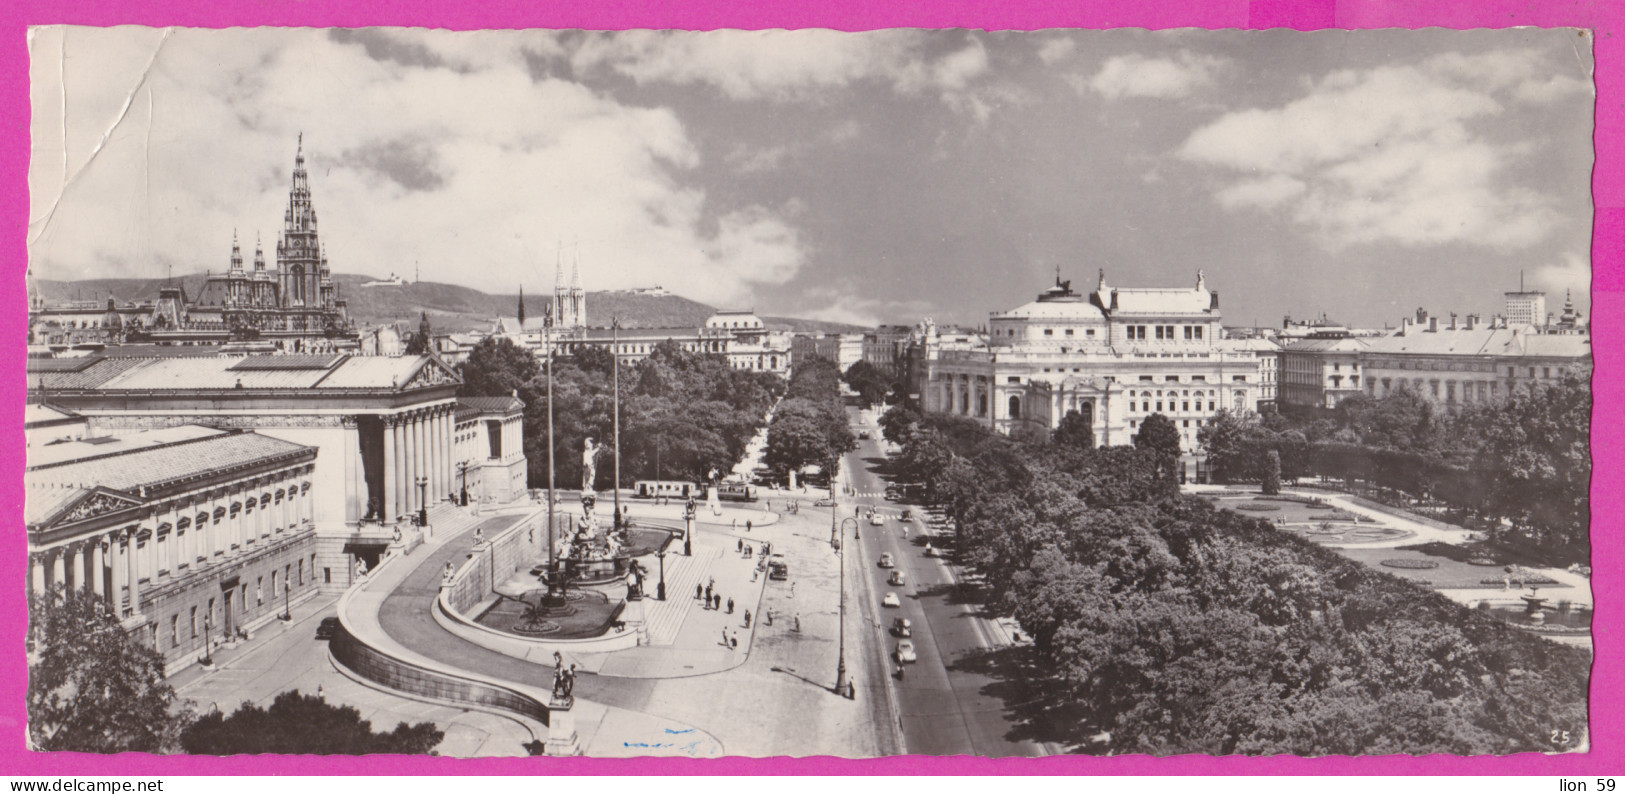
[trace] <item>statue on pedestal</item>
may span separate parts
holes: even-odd
[[[596,479],[596,458],[599,452],[599,448],[595,443],[594,439],[589,437],[584,440],[584,448],[582,456],[583,482],[581,490],[585,493],[593,493]]]

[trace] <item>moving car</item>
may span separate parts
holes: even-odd
[[[898,664],[907,663],[912,663],[917,661],[917,657],[914,644],[911,640],[906,639],[898,641],[894,655]]]
[[[911,637],[911,621],[906,618],[899,617],[894,619],[891,628],[891,633],[896,636],[901,637]]]
[[[888,579],[888,583],[892,585],[901,586],[906,584],[906,573],[900,570],[893,570]]]
[[[863,440],[869,440],[872,436],[870,430],[861,430],[858,435],[859,438]]]
[[[784,557],[780,554],[774,554],[768,559],[767,566],[770,579],[782,581],[788,579],[788,566]]]
[[[881,526],[885,523],[883,517],[878,513],[870,513],[869,520],[870,524],[876,526]]]
[[[892,555],[888,552],[881,554],[878,563],[879,567],[888,569],[894,567],[894,561]]]
[[[894,592],[887,592],[882,601],[882,606],[887,607],[900,608],[901,605],[899,596]]]
[[[913,519],[913,515],[911,509],[905,508],[902,512],[900,518],[901,521],[909,521]]]
[[[326,617],[319,622],[315,635],[316,639],[323,640],[330,640],[335,636],[340,627],[340,620],[336,617]]]
[[[835,506],[836,502],[833,498],[826,497],[818,499],[814,503],[814,507],[830,507]]]

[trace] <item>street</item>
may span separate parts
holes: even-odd
[[[894,617],[909,619],[918,660],[907,664],[903,678],[893,678],[907,751],[911,754],[1005,756],[1037,756],[1047,754],[1046,748],[1029,739],[1015,738],[1020,724],[1004,700],[987,693],[1004,682],[966,664],[967,658],[1003,645],[1002,636],[974,603],[964,602],[958,591],[960,573],[946,558],[926,556],[925,524],[915,519],[906,524],[897,519],[902,507],[883,498],[887,482],[871,468],[885,457],[877,428],[866,426],[875,438],[859,441],[859,447],[845,457],[845,484],[857,494],[841,497],[842,517],[851,517],[854,505],[861,511],[861,540],[854,546],[860,559],[851,567],[863,584],[854,590],[853,597],[877,605],[888,591],[897,593],[899,607],[881,607],[872,629],[882,647],[892,654],[899,640],[889,632]],[[890,572],[877,563],[888,552],[907,581],[900,586],[886,583]],[[884,524],[873,526],[867,517],[869,508],[879,509]],[[923,518],[922,509],[913,507],[916,518]],[[896,670],[895,659],[888,659],[890,669]]]

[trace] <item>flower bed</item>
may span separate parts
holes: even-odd
[[[1510,575],[1499,578],[1491,578],[1480,580],[1483,585],[1504,586],[1509,578],[1513,585],[1525,587],[1532,586],[1542,586],[1561,585],[1559,581],[1539,574],[1525,573],[1521,575]]]
[[[1403,558],[1398,558],[1394,559],[1385,559],[1379,562],[1383,566],[1402,569],[1417,570],[1435,569],[1439,567],[1439,563],[1431,560],[1423,560]]]
[[[1266,504],[1244,504],[1237,505],[1235,509],[1246,512],[1275,512],[1281,509],[1280,505]]]

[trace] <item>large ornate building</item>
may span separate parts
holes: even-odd
[[[262,348],[294,352],[325,352],[354,349],[357,337],[320,241],[302,149],[302,136],[295,159],[288,205],[276,249],[276,267],[268,269],[263,249],[257,241],[250,270],[246,266],[235,232],[226,273],[209,276],[196,296],[189,298],[183,285],[170,283],[161,289],[156,302],[120,304],[110,297],[104,306],[98,302],[46,303],[30,283],[30,333],[33,343],[56,345],[95,343],[151,342],[172,345],[258,343]]]
[[[1108,285],[1103,270],[1095,291],[1081,295],[1059,278],[1033,301],[1008,311],[991,313],[987,335],[951,341],[923,338],[917,388],[924,410],[973,417],[1004,433],[1024,424],[1053,430],[1067,413],[1076,411],[1094,428],[1097,444],[1126,445],[1147,417],[1160,413],[1175,421],[1187,451],[1195,450],[1197,429],[1218,410],[1256,411],[1263,392],[1263,368],[1257,351],[1223,338],[1218,293],[1209,290],[1200,272],[1193,288],[1115,288]]]
[[[390,544],[396,526],[413,533],[409,518],[452,496],[458,487],[454,453],[458,377],[435,356],[368,357],[339,354],[282,354],[145,357],[90,356],[67,359],[29,359],[30,396],[85,421],[90,435],[111,435],[189,425],[245,430],[317,451],[308,479],[317,486],[310,496],[319,587],[334,591],[351,583],[358,559],[371,567]],[[524,471],[522,449],[505,456],[501,463]]]

